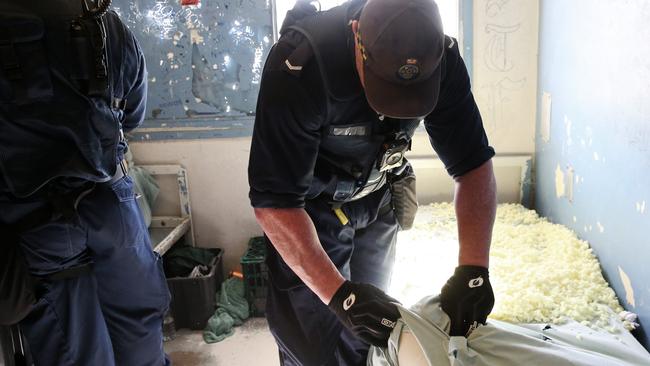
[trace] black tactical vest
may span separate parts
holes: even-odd
[[[41,0],[20,0],[0,3],[0,192],[22,197],[30,195],[57,177],[72,177],[95,182],[108,181],[115,172],[118,145],[121,129],[118,113],[119,101],[124,92],[119,84],[114,85],[110,78],[111,62],[122,60],[122,47],[126,33],[115,13],[106,13],[100,20],[80,17],[83,12],[80,1]]]
[[[368,107],[366,115],[362,118],[351,121],[344,118],[345,113],[337,113],[353,105],[367,105],[363,88],[360,83],[351,51],[351,32],[349,22],[362,7],[365,1],[351,1],[345,4],[326,11],[318,12],[314,9],[310,12],[308,3],[300,1],[288,15],[280,33],[296,31],[303,35],[307,41],[299,44],[287,60],[287,71],[291,73],[290,65],[301,65],[312,57],[317,63],[326,99],[326,121],[314,175],[315,179],[321,178],[327,186],[324,192],[332,195],[334,201],[343,202],[359,199],[380,188],[385,184],[388,174],[399,174],[406,164],[403,154],[410,148],[411,139],[420,122],[420,119],[395,119],[381,116]],[[319,172],[326,172],[325,177],[319,177]]]

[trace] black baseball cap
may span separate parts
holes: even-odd
[[[444,52],[444,33],[438,8],[433,0],[369,0],[362,9],[359,20],[359,35],[364,61],[365,91],[370,106],[379,113],[394,118],[415,118],[427,116],[434,108],[438,99],[441,80],[441,65]]]

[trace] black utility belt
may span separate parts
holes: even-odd
[[[30,213],[17,222],[12,225],[13,230],[17,232],[24,232],[39,226],[47,222],[54,220],[63,219],[70,220],[76,213],[77,208],[81,200],[93,191],[97,183],[88,181],[78,188],[63,192],[46,186],[38,196],[33,195],[22,199],[16,200],[16,202],[33,202],[42,201],[48,203]],[[126,165],[121,161],[117,166],[115,174],[108,181],[98,184],[113,184],[128,175],[128,171]]]
[[[333,201],[342,203],[354,201],[362,198],[382,188],[387,182],[387,172],[383,171],[373,170],[368,178],[365,182],[356,181],[352,179],[348,180],[340,180],[336,183],[335,190],[332,195]]]

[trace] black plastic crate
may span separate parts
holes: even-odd
[[[247,250],[240,261],[242,268],[245,286],[246,296],[250,306],[251,316],[264,317],[265,313],[268,279],[268,270],[265,262],[266,252],[266,246],[264,237],[252,237],[249,241]]]
[[[171,295],[171,311],[176,329],[187,328],[194,330],[200,330],[204,329],[208,319],[214,314],[216,307],[216,293],[224,279],[223,274],[223,250],[217,248],[210,249],[215,255],[210,264],[210,271],[207,275],[195,278],[181,277],[168,278],[167,281]]]

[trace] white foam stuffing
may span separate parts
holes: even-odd
[[[496,223],[494,227],[490,263],[490,276],[496,299],[491,318],[515,323],[543,323],[562,324],[569,318],[590,326],[605,328],[609,327],[612,311],[618,313],[623,310],[614,293],[603,278],[599,264],[587,242],[577,238],[576,234],[564,226],[551,223],[534,212],[516,204],[503,204],[498,206]],[[408,306],[424,296],[439,292],[442,285],[452,273],[457,261],[457,229],[453,205],[449,203],[439,203],[420,207],[413,230],[399,234],[396,266],[390,293]]]

